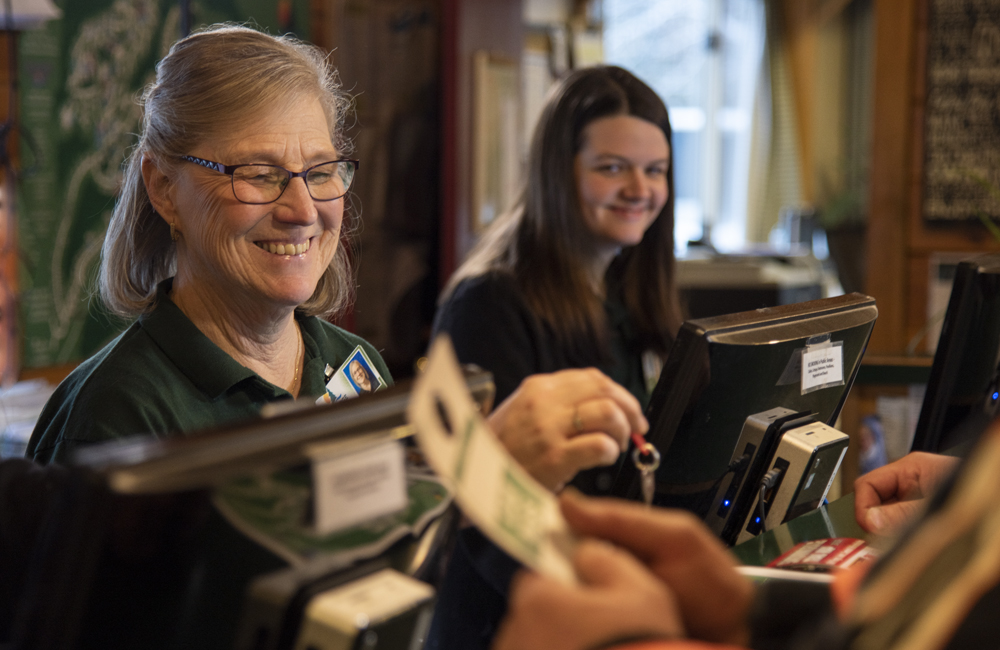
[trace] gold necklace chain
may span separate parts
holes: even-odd
[[[290,393],[294,394],[299,380],[299,374],[302,357],[302,340],[301,329],[296,320],[295,322],[297,335],[297,351],[295,361],[293,380],[289,390]]]

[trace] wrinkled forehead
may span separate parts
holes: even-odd
[[[200,144],[213,150],[232,154],[267,153],[275,160],[261,159],[257,161],[280,163],[283,157],[293,159],[300,157],[306,159],[320,158],[329,159],[337,154],[336,120],[330,113],[332,108],[324,104],[321,96],[314,93],[301,93],[295,96],[282,98],[280,102],[259,104],[244,111],[239,118],[220,125]]]

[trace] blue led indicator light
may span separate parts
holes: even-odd
[[[725,500],[723,503],[723,505],[728,507],[730,505],[730,501],[729,500]]]
[[[992,398],[995,402],[999,397],[1000,399],[1000,392],[994,392],[992,396]]]

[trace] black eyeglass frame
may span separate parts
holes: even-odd
[[[355,159],[341,159],[323,162],[298,172],[293,172],[281,166],[265,163],[251,163],[232,165],[227,165],[188,155],[181,155],[180,159],[212,170],[230,176],[233,194],[237,201],[250,205],[264,205],[273,203],[280,199],[293,178],[301,178],[306,186],[308,192],[313,201],[327,202],[337,200],[344,197],[350,191],[357,173],[360,168],[360,161]],[[240,168],[251,166],[266,166],[280,169],[288,174],[288,178],[277,197],[268,202],[251,202],[240,199],[236,193],[234,172]],[[313,196],[307,180],[308,173],[318,167],[333,163],[351,163],[354,169],[350,182],[345,189],[344,193],[336,197],[325,199],[320,199]]]

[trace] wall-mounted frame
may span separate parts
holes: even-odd
[[[926,51],[926,99],[924,105],[924,188],[922,211],[924,219],[930,222],[954,222],[960,220],[977,220],[982,216],[1000,219],[1000,199],[997,194],[1000,183],[1000,110],[995,99],[1000,91],[1000,6],[975,0],[927,0],[928,12]]]
[[[478,234],[502,213],[512,207],[517,197],[521,172],[520,135],[519,71],[517,61],[481,49],[473,54],[473,114],[471,206],[472,231]]]

